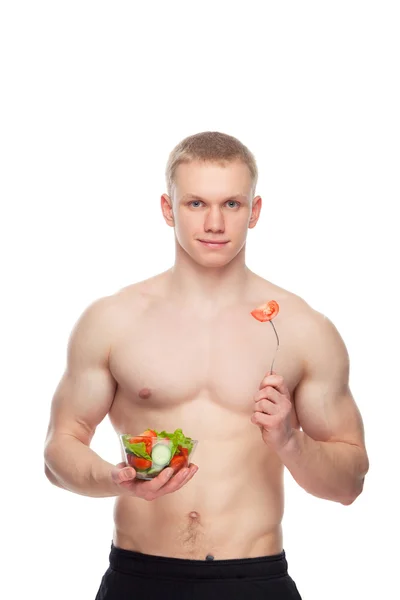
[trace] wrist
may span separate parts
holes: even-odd
[[[277,452],[278,455],[283,459],[283,458],[296,455],[300,453],[300,443],[302,434],[299,430],[292,428],[289,436],[286,442]]]
[[[103,460],[102,463],[97,469],[92,467],[91,474],[91,486],[94,492],[99,494],[99,496],[107,497],[118,496],[122,495],[124,491],[115,479],[113,475],[116,469],[116,466]]]

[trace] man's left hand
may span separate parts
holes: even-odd
[[[275,451],[281,450],[287,443],[291,437],[293,432],[291,424],[291,416],[292,406],[289,389],[285,383],[283,377],[274,373],[268,372],[260,384],[259,392],[254,396],[254,412],[251,418],[251,422],[259,426],[262,435],[263,441]]]

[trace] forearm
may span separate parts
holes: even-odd
[[[112,480],[111,473],[115,466],[105,461],[89,447],[71,435],[60,435],[48,444],[45,451],[46,477],[55,485],[78,494],[93,497],[109,497],[121,495],[121,488]]]
[[[368,470],[368,460],[364,452],[357,446],[342,442],[322,442],[314,440],[303,431],[293,430],[292,436],[284,448],[277,452],[281,459],[299,485],[305,490],[315,496],[349,505],[362,491],[365,474]]]

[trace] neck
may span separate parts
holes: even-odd
[[[200,265],[192,259],[190,255],[183,250],[179,243],[175,239],[175,262],[169,273],[169,298],[179,304],[189,304],[193,307],[200,306],[203,313],[209,309],[217,309],[239,303],[244,299],[251,278],[253,274],[245,263],[245,244],[235,258],[226,265],[218,267]]]

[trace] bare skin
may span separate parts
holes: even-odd
[[[177,257],[174,268],[142,282],[137,283],[95,303],[77,325],[70,342],[68,368],[55,394],[46,445],[46,474],[53,483],[77,493],[96,496],[116,496],[113,541],[116,546],[150,554],[180,558],[203,559],[210,554],[218,559],[255,557],[280,553],[283,548],[282,520],[284,511],[283,462],[280,455],[264,442],[259,426],[251,421],[255,398],[263,378],[269,370],[276,347],[276,338],[270,323],[258,323],[250,314],[255,307],[271,299],[278,301],[280,311],[274,322],[280,338],[280,347],[273,370],[283,376],[293,404],[290,420],[293,431],[312,431],[315,439],[340,439],[340,424],[330,438],[304,400],[309,389],[312,357],[318,355],[319,336],[313,336],[311,323],[318,322],[318,314],[299,297],[261,278],[244,265],[244,247],[228,260],[222,251],[188,248],[193,220],[179,221],[179,214],[175,212],[174,226],[185,230],[181,240],[186,250],[176,241]],[[185,434],[199,441],[188,477],[182,482],[180,473],[168,481],[163,473],[151,482],[135,481],[133,470],[121,463],[116,467],[99,458],[89,447],[97,425],[107,414],[117,434],[124,433],[138,434],[148,428],[171,430],[181,427]],[[233,238],[243,225],[237,218],[230,230],[226,224],[232,217],[213,211],[203,217],[201,231],[207,239]],[[363,449],[363,430],[361,418],[349,390],[342,408],[343,423],[352,424],[346,431],[346,441]],[[169,221],[173,207],[163,198],[163,215]],[[303,419],[300,423],[296,408],[296,390]],[[344,367],[341,372],[343,386],[347,389],[347,373]],[[193,171],[187,173],[186,183],[190,186]],[[320,390],[328,397],[328,385]],[[328,414],[328,403],[320,408]]]
[[[140,503],[129,497],[118,498],[115,510],[115,544],[124,548],[133,548],[153,554],[199,558],[211,554],[219,558],[254,556],[279,552],[282,548],[281,520],[283,510],[282,465],[262,441],[258,428],[250,423],[253,397],[276,349],[276,338],[270,325],[256,322],[248,313],[265,298],[277,297],[283,307],[292,303],[288,295],[254,277],[241,304],[200,319],[192,309],[174,305],[168,298],[168,273],[147,284],[148,293],[142,300],[144,305],[138,319],[126,333],[126,342],[115,349],[110,361],[110,368],[117,380],[125,382],[125,389],[118,392],[110,413],[110,420],[117,431],[141,431],[150,426],[160,429],[180,426],[199,442],[194,459],[199,468],[198,473],[176,494],[163,496],[153,503]],[[289,334],[277,319],[283,350],[276,361],[293,390],[301,376],[301,369]],[[139,348],[127,340],[138,337],[143,340]],[[132,290],[126,293],[126,303],[137,293]]]

